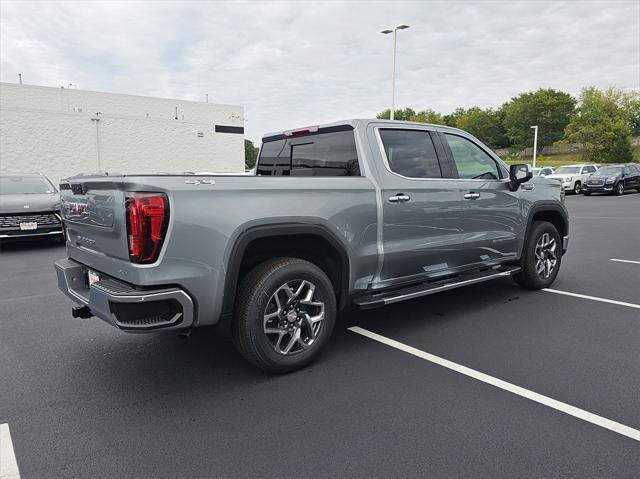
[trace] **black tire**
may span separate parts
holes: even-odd
[[[624,184],[621,180],[615,187],[615,195],[620,196],[624,195],[625,190],[624,185]]]
[[[580,181],[577,181],[574,186],[574,193],[576,194],[580,194],[582,191],[582,186]]]
[[[234,319],[232,327],[232,338],[235,346],[245,359],[263,370],[274,373],[285,373],[303,368],[315,359],[329,340],[336,321],[336,299],[332,284],[326,274],[317,266],[307,261],[296,258],[272,258],[258,265],[241,281],[236,298]],[[306,349],[302,349],[302,344],[296,341],[289,354],[276,351],[280,344],[279,340],[287,344],[293,336],[270,335],[264,331],[266,326],[265,317],[267,310],[275,305],[274,296],[282,298],[283,286],[303,281],[313,284],[315,288],[312,301],[324,303],[324,318],[319,325],[317,335]],[[296,324],[302,324],[298,329],[308,332],[308,324],[301,319],[299,323],[287,323],[289,315],[278,315],[272,320],[294,328]],[[281,311],[291,306],[284,305]]]
[[[589,192],[583,191],[583,195],[586,196],[590,196],[591,194],[591,192]]]
[[[522,287],[529,289],[542,289],[550,286],[554,281],[558,273],[561,264],[562,252],[562,244],[560,235],[554,225],[545,221],[533,222],[529,235],[525,242],[525,247],[521,261],[522,271],[513,276],[514,281]],[[539,243],[545,234],[546,234],[555,241],[555,263],[549,275],[545,277],[546,270],[541,273],[537,272],[538,260],[536,257],[536,250]]]

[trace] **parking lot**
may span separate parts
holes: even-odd
[[[22,477],[327,477],[331,476],[530,477],[639,477],[640,464],[640,193],[619,197],[566,197],[571,217],[571,242],[552,291],[525,291],[507,278],[371,311],[348,310],[342,314],[330,346],[316,363],[299,372],[281,376],[266,375],[243,361],[228,342],[208,331],[197,331],[185,340],[171,334],[137,335],[123,333],[96,319],[76,320],[70,318],[71,302],[58,291],[52,262],[65,254],[63,245],[41,242],[5,244],[0,255],[0,420],[0,451],[6,468],[14,459]]]

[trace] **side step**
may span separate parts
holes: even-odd
[[[353,300],[354,306],[360,309],[371,309],[394,303],[466,286],[516,274],[522,269],[518,266],[504,266],[497,269],[493,269],[439,281],[425,283],[391,291],[382,291],[361,296]]]

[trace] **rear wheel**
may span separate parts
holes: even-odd
[[[305,366],[315,359],[330,338],[336,320],[336,299],[331,282],[324,272],[314,264],[297,258],[277,258],[268,260],[254,268],[241,282],[237,297],[232,336],[236,347],[247,360],[262,369],[270,372],[281,373],[297,370]]]
[[[560,236],[553,224],[545,221],[542,221],[533,223],[529,237],[527,239],[521,262],[522,271],[512,277],[521,286],[528,289],[542,289],[551,285],[557,276],[561,263],[562,249]]]

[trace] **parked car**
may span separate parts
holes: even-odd
[[[554,170],[553,167],[536,167],[538,168],[534,168],[530,169],[532,173],[533,176],[538,176],[545,177],[549,175],[553,174]]]
[[[577,194],[581,193],[586,180],[589,176],[597,170],[597,166],[593,164],[580,164],[576,165],[572,165],[562,166],[556,169],[551,175],[547,175],[546,178],[555,179],[560,181],[565,191],[572,192]]]
[[[588,196],[592,193],[607,193],[611,194],[622,195],[629,190],[635,190],[640,193],[640,167],[636,164],[628,164],[608,165],[601,168],[596,172],[590,176],[584,185],[583,194]]]
[[[13,238],[42,237],[55,237],[62,238],[63,233],[60,212],[60,197],[58,191],[47,177],[39,174],[1,174],[0,179],[0,239]]]
[[[547,288],[556,278],[569,237],[569,222],[559,182],[532,177],[526,164],[506,166],[490,149],[468,133],[451,127],[385,120],[350,120],[337,123],[270,134],[263,138],[255,176],[143,175],[72,177],[61,182],[62,209],[67,235],[67,258],[55,262],[60,289],[78,305],[71,311],[74,317],[96,316],[122,330],[132,332],[174,330],[187,334],[194,328],[212,325],[229,334],[244,357],[265,370],[284,373],[304,366],[314,359],[330,338],[338,310],[350,304],[364,310],[511,275],[523,288]]]

